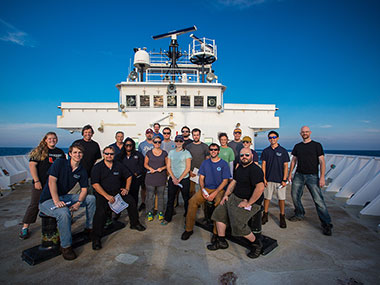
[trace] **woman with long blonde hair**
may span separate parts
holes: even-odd
[[[33,180],[33,187],[31,195],[31,200],[23,219],[23,226],[19,235],[21,239],[25,239],[29,237],[30,234],[29,229],[30,224],[35,223],[39,210],[38,206],[41,193],[44,186],[47,182],[48,176],[48,171],[50,167],[57,158],[66,158],[64,151],[56,147],[58,140],[56,133],[52,132],[48,132],[43,138],[40,142],[38,146],[31,151],[29,155],[30,156],[29,165],[30,170]]]

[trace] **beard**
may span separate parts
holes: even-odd
[[[241,161],[242,165],[247,165],[253,161],[250,159],[245,160],[243,161],[242,159]]]

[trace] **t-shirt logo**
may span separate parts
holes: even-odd
[[[113,175],[119,175],[119,172],[114,172]]]
[[[217,171],[221,171],[221,167],[219,165],[216,169]]]
[[[80,177],[80,175],[79,174],[75,174],[72,176],[76,179],[79,179]]]
[[[276,152],[276,155],[279,157],[283,156],[282,155],[282,153],[280,152]]]
[[[54,161],[53,162],[53,157],[49,157],[49,163],[53,163]]]
[[[138,159],[138,156],[136,155],[135,154],[134,159]]]

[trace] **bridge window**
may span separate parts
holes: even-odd
[[[184,107],[190,107],[190,96],[181,96],[181,106]]]
[[[176,107],[177,105],[177,96],[173,95],[168,95],[167,98],[167,103],[168,107]]]
[[[163,106],[163,96],[161,95],[155,95],[154,98],[154,107],[157,108],[162,108]]]
[[[140,106],[143,107],[150,107],[150,96],[148,95],[141,95],[140,98]]]
[[[204,105],[204,97],[202,96],[194,96],[194,106],[197,107],[203,107]]]
[[[134,95],[127,95],[126,98],[126,106],[129,107],[136,107],[136,96]]]
[[[216,96],[207,96],[207,106],[210,107],[215,108],[217,103],[217,101]]]

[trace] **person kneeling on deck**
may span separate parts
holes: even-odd
[[[103,153],[104,159],[95,165],[92,170],[91,177],[92,185],[96,192],[96,210],[94,218],[94,227],[92,235],[93,240],[92,245],[93,250],[98,250],[102,248],[101,243],[101,239],[107,216],[108,202],[113,203],[115,202],[115,195],[120,194],[123,200],[128,204],[128,208],[127,208],[130,221],[130,228],[140,231],[144,231],[145,227],[142,226],[139,221],[136,202],[132,196],[128,194],[131,184],[132,176],[129,170],[121,163],[114,160],[115,150],[110,146],[104,148]],[[125,188],[122,188],[123,184],[123,179],[126,179],[125,184]]]
[[[204,161],[202,163],[199,170],[199,180],[200,190],[190,199],[186,219],[186,224],[185,231],[180,238],[183,240],[187,240],[192,234],[197,210],[199,205],[200,205],[207,201],[215,201],[215,206],[219,205],[224,193],[224,189],[231,177],[229,165],[225,161],[218,157],[220,149],[218,145],[213,143],[209,146],[209,150],[211,158]],[[202,192],[206,190],[206,193]]]
[[[256,258],[260,255],[262,246],[261,241],[257,240],[248,225],[249,220],[261,209],[261,204],[263,200],[264,184],[264,179],[262,170],[253,161],[253,156],[250,148],[243,148],[240,152],[241,163],[234,173],[234,177],[218,207],[215,209],[211,218],[216,222],[218,236],[213,243],[206,247],[210,250],[224,249],[228,248],[228,244],[225,238],[225,234],[227,225],[231,225],[231,231],[233,236],[243,236],[251,242],[251,251],[246,255],[251,258]]]
[[[76,211],[81,207],[86,207],[86,223],[85,234],[92,232],[92,224],[95,211],[95,197],[92,195],[87,195],[88,179],[86,170],[80,164],[83,157],[83,147],[77,143],[69,147],[69,160],[59,158],[53,163],[48,172],[48,180],[41,194],[39,207],[40,211],[46,215],[56,218],[60,236],[61,250],[64,259],[69,260],[75,259],[76,255],[72,248],[71,221],[71,211]],[[81,188],[80,194],[67,194],[75,186],[78,181]]]

